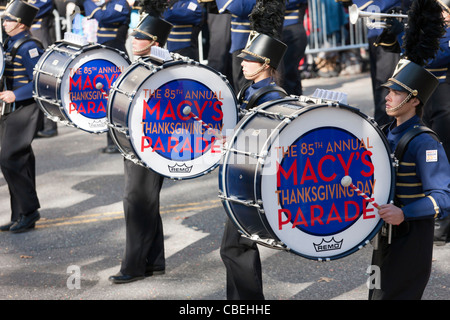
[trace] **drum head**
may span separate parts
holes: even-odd
[[[351,187],[344,187],[340,180],[345,176],[351,176],[354,185],[379,204],[389,203],[393,197],[394,173],[388,145],[384,136],[372,121],[355,109],[343,106],[337,107],[313,106],[304,108],[297,118],[284,127],[268,150],[268,156],[261,171],[260,192],[258,196],[262,201],[265,214],[274,234],[293,252],[304,257],[317,260],[329,260],[343,257],[363,247],[381,228],[382,221],[373,205],[355,192]]]
[[[167,177],[177,179],[185,179],[197,177],[213,170],[218,164],[222,156],[221,139],[208,131],[207,126],[215,130],[220,134],[227,129],[234,128],[237,122],[237,102],[232,89],[226,80],[212,69],[202,65],[177,61],[165,64],[150,75],[140,86],[136,91],[128,116],[129,136],[135,153],[140,160],[151,169]]]
[[[99,133],[108,131],[107,122],[107,104],[109,91],[113,83],[124,69],[130,64],[129,60],[116,50],[108,47],[101,47],[97,49],[87,50],[74,58],[65,71],[61,81],[61,99],[65,116],[78,128],[93,133]]]

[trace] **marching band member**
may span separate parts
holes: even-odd
[[[386,51],[376,43],[378,36],[382,33],[383,29],[370,27],[367,33],[369,48],[370,70],[372,84],[372,88],[374,100],[374,118],[378,125],[383,125],[393,120],[386,114],[385,109],[384,97],[388,94],[388,90],[382,86],[392,74],[399,59],[399,53]],[[378,12],[386,13],[392,10],[390,8],[401,8],[403,1],[397,0],[342,0],[343,4],[346,5],[353,3],[357,5],[360,10],[368,11],[372,10]]]
[[[245,78],[250,81],[251,86],[247,86],[238,94],[243,97],[241,108],[249,108],[249,101],[253,107],[266,101],[282,98],[285,94],[279,92],[274,81],[276,70],[283,58],[287,46],[278,39],[279,35],[277,26],[282,26],[284,11],[284,0],[278,1],[262,1],[258,0],[250,16],[253,27],[246,46],[237,57],[242,59],[242,68]],[[233,300],[244,299],[255,300],[264,299],[260,256],[256,243],[243,237],[231,220],[227,219],[220,251],[222,260],[226,268],[227,280],[227,299]],[[272,13],[270,24],[265,17],[265,10]],[[274,90],[261,95],[258,93],[268,87]],[[256,94],[257,98],[253,98]]]
[[[126,0],[85,0],[84,5],[85,13],[88,19],[95,19],[98,21],[97,42],[104,45],[117,49],[126,53],[126,49],[125,44],[128,33],[128,27],[130,20],[131,8]],[[107,137],[107,146],[101,151],[104,153],[117,153],[119,152],[108,132]]]
[[[43,52],[40,43],[31,38],[30,28],[39,9],[21,0],[15,0],[7,5],[2,17],[4,30],[9,37],[4,41],[7,62],[3,78],[6,88],[0,94],[0,98],[3,103],[0,124],[1,135],[0,166],[9,188],[11,203],[11,221],[7,224],[0,227],[1,231],[10,231],[15,233],[27,231],[34,228],[36,221],[40,219],[39,209],[40,205],[36,190],[35,173],[35,159],[31,144],[37,130],[39,110],[32,96],[33,69]]]
[[[126,283],[143,279],[148,276],[165,274],[164,238],[162,222],[159,209],[160,193],[163,183],[164,177],[155,172],[124,158],[125,187],[123,203],[124,207],[126,230],[126,243],[125,252],[119,273],[108,278],[114,284]],[[160,17],[168,1],[162,0],[144,3],[141,11],[150,13],[144,16],[132,34],[133,38],[132,43],[134,56],[148,56],[153,46],[164,47],[172,27],[170,23]]]
[[[448,159],[450,159],[450,135],[448,125],[450,122],[450,36],[450,0],[437,0],[443,9],[442,11],[446,25],[446,32],[445,36],[441,38],[440,45],[440,49],[434,59],[427,65],[427,69],[434,74],[439,80],[439,85],[432,96],[424,107],[424,114],[423,119],[425,124],[436,132],[441,140]],[[437,245],[443,245],[450,240],[450,216],[436,221],[435,226],[434,243]]]
[[[164,12],[163,17],[166,21],[170,22],[173,26],[172,30],[167,41],[167,48],[169,52],[178,53],[181,55],[188,57],[196,61],[199,61],[198,40],[198,36],[201,29],[201,25],[203,21],[203,12],[202,7],[196,1],[188,0],[178,0],[174,4],[172,0],[168,9]]]
[[[216,0],[219,13],[231,13],[231,43],[230,52],[232,56],[232,66],[233,82],[235,90],[239,91],[245,83],[246,81],[242,73],[241,66],[240,68],[241,60],[237,56],[245,46],[250,33],[250,22],[248,17],[254,7],[256,0]]]
[[[417,135],[412,135],[422,127],[420,119],[423,108],[439,83],[438,79],[423,67],[429,59],[434,56],[439,47],[439,39],[444,30],[439,10],[436,14],[436,0],[414,0],[408,15],[408,28],[406,29],[404,47],[405,51],[392,76],[384,86],[390,90],[386,98],[386,113],[396,119],[384,130],[388,140],[399,162],[396,179],[395,203],[382,205],[378,211],[381,218],[387,223],[392,225],[391,243],[386,236],[381,236],[379,247],[373,252],[372,263],[380,268],[380,287],[369,290],[369,299],[420,299],[427,284],[431,271],[433,243],[434,219],[450,216],[450,165],[442,145],[430,134],[419,131]],[[424,25],[415,21],[419,14]],[[426,38],[420,37],[426,34]]]
[[[283,60],[283,77],[281,85],[289,95],[302,95],[301,75],[299,69],[299,64],[304,55],[307,43],[307,37],[303,22],[306,10],[308,5],[306,0],[290,0],[286,5],[286,10],[283,27],[282,36],[282,40],[288,47]]]
[[[439,81],[439,85],[429,99],[427,103],[423,108],[423,123],[436,132],[442,142],[447,158],[450,156],[450,137],[448,127],[448,123],[450,123],[450,79],[449,75],[450,53],[450,48],[449,44],[450,38],[450,17],[449,10],[450,0],[436,0],[442,9],[442,13],[446,24],[446,32],[444,36],[440,38],[440,45],[435,57],[427,61],[426,69],[432,73]],[[381,43],[389,43],[394,44],[397,52],[401,51],[403,32],[403,26],[396,19],[390,19],[388,28],[385,29],[380,37],[382,39]],[[435,243],[442,246],[450,235],[450,217],[436,221]],[[392,50],[393,45],[382,47],[386,50]]]

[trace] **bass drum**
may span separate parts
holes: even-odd
[[[320,261],[336,259],[349,255],[366,245],[380,229],[383,222],[372,205],[350,187],[344,187],[340,180],[345,176],[350,176],[354,184],[367,195],[375,198],[378,204],[388,203],[393,199],[394,187],[394,175],[393,162],[387,141],[375,122],[357,109],[337,103],[315,104],[303,102],[297,97],[268,102],[254,109],[238,123],[235,134],[229,141],[219,173],[220,196],[227,214],[243,235],[269,247],[287,250],[306,258]]]
[[[124,157],[148,168],[168,178],[180,180],[199,177],[214,170],[218,165],[222,157],[222,132],[235,127],[238,118],[237,103],[234,92],[226,78],[212,69],[192,60],[180,56],[174,60],[162,63],[148,57],[139,59],[124,71],[112,87],[108,104],[108,118],[111,128],[111,135]]]
[[[131,64],[128,58],[123,52],[116,49],[97,44],[79,46],[65,41],[56,43],[48,48],[41,57],[35,68],[34,79],[34,98],[46,116],[51,120],[92,133],[102,133],[108,131],[107,120],[107,106],[108,94],[111,86],[125,68]]]

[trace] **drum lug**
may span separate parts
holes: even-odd
[[[253,235],[247,236],[249,235],[242,234],[241,236],[257,243],[264,246],[272,249],[276,249],[285,251],[289,251],[289,249],[281,242],[277,241],[273,239],[263,239],[261,238],[257,235]]]
[[[113,124],[109,122],[106,123],[106,124],[108,127],[113,129],[119,132],[125,134],[128,138],[129,134],[129,130],[128,127],[123,127],[116,125]]]
[[[221,200],[225,201],[229,201],[244,205],[250,207],[254,207],[258,209],[261,209],[260,205],[251,200],[242,200],[238,199],[235,197],[228,197],[224,195],[221,193],[220,192],[218,196]]]

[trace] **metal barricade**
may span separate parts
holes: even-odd
[[[326,14],[327,10],[327,5],[334,5],[343,6],[339,3],[337,3],[332,0],[308,0],[308,9],[305,18],[305,28],[308,33],[308,44],[305,53],[308,54],[316,54],[322,52],[340,51],[352,49],[364,48],[368,48],[367,33],[367,28],[362,18],[354,25],[348,22],[348,14],[345,18],[345,22],[340,26],[340,30],[334,31],[328,30],[327,26],[327,22],[331,18]]]

